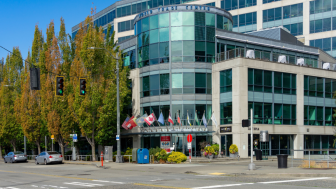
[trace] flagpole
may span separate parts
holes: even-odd
[[[194,118],[193,127],[195,124],[195,120],[196,116],[197,116],[197,110],[195,110],[195,116],[194,116],[195,118]],[[197,118],[197,119],[198,119],[199,118]]]
[[[201,119],[200,125],[200,127],[203,121],[203,117],[205,113],[205,109],[203,115]]]

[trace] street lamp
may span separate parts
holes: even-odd
[[[87,49],[93,49],[91,50],[97,49],[104,50],[110,53],[111,57],[112,57],[117,60],[116,65],[117,87],[117,135],[119,138],[120,134],[120,115],[119,98],[119,59],[117,55],[117,57],[113,56],[113,54],[111,52],[104,48],[94,47],[90,47]],[[122,163],[123,161],[121,156],[120,147],[120,139],[117,139],[117,150],[116,163]]]

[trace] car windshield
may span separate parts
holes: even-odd
[[[48,152],[49,155],[60,154],[57,152]]]
[[[13,153],[15,154],[22,154],[24,153],[20,151],[16,151],[16,152]]]

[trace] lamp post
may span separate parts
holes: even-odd
[[[119,97],[119,59],[117,55],[117,57],[113,56],[113,54],[111,52],[104,48],[92,47],[87,48],[92,50],[97,49],[99,49],[107,51],[111,56],[112,57],[117,60],[116,64],[116,68],[117,90],[117,136],[120,136],[120,114]],[[117,140],[117,150],[116,163],[120,163],[124,162],[122,160],[120,149],[120,140],[121,139]]]
[[[251,170],[255,170],[256,168],[255,164],[253,162],[253,109],[251,108],[250,112],[251,110],[251,136],[250,140],[251,144],[250,142],[251,146],[250,145],[251,152],[251,162],[248,166],[248,169]]]

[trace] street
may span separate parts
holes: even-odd
[[[267,171],[268,169],[260,168],[252,174],[250,171],[244,171],[245,162],[234,162],[226,164],[221,162],[211,163],[179,164],[147,164],[143,165],[135,164],[123,164],[107,163],[107,169],[99,168],[89,163],[85,165],[81,164],[66,164],[36,165],[31,161],[27,163],[16,163],[12,164],[0,162],[0,188],[22,189],[35,188],[128,188],[198,188],[202,189],[211,188],[229,188],[246,189],[269,188],[276,189],[287,188],[291,189],[302,188],[335,188],[336,180],[334,175],[336,171],[333,169],[322,171],[329,174],[323,175],[295,176],[289,175],[289,173],[300,171],[294,168],[279,170],[284,173],[288,172],[288,174],[283,174],[279,172],[272,174],[259,174],[260,171]],[[234,175],[228,174],[235,166],[237,171],[246,172]],[[274,165],[274,162],[267,162],[268,166]],[[94,163],[99,165],[99,161]],[[276,167],[273,171],[278,171]]]

